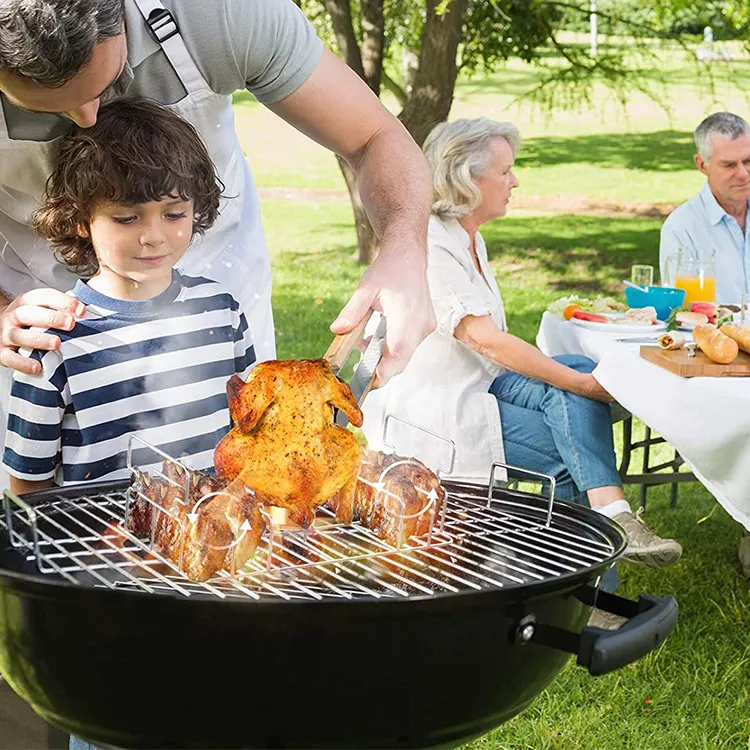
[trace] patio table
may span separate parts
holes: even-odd
[[[750,378],[735,377],[713,378],[706,377],[682,378],[642,358],[639,352],[641,344],[617,340],[649,337],[649,328],[638,334],[619,334],[587,328],[545,312],[537,336],[537,346],[549,356],[573,353],[584,354],[598,363],[593,375],[621,406],[663,437],[679,454],[695,475],[734,519],[750,531]]]

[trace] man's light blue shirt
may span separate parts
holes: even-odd
[[[695,258],[709,259],[711,250],[715,250],[715,271],[717,290],[717,302],[725,304],[739,304],[741,295],[750,292],[750,235],[747,228],[750,223],[750,212],[746,223],[744,235],[736,220],[721,207],[706,182],[700,193],[675,209],[662,226],[660,245],[660,266],[662,282],[666,279],[666,258],[673,257],[676,264],[679,249]]]

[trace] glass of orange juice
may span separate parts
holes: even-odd
[[[668,275],[674,278],[672,286],[685,290],[686,294],[684,304],[689,305],[693,302],[716,302],[716,286],[714,268],[714,262],[715,250],[708,253],[698,253],[690,252],[680,248],[675,262],[675,257],[667,258],[667,267]]]
[[[700,274],[697,276],[690,276],[678,275],[675,279],[674,286],[680,289],[684,289],[686,293],[684,305],[688,305],[693,302],[715,302],[716,298],[716,292],[715,277]]]

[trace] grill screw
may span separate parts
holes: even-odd
[[[514,641],[520,645],[525,645],[531,642],[535,634],[536,628],[536,619],[534,615],[530,614],[521,619],[516,628]]]

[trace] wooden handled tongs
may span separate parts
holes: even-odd
[[[334,374],[338,375],[362,337],[366,327],[374,314],[380,315],[380,321],[375,331],[369,340],[349,384],[356,401],[361,405],[364,399],[371,389],[374,382],[377,367],[382,358],[385,344],[386,326],[386,318],[375,311],[371,311],[350,333],[336,336],[324,357],[328,362]],[[340,411],[336,418],[337,424],[346,425],[346,416]]]

